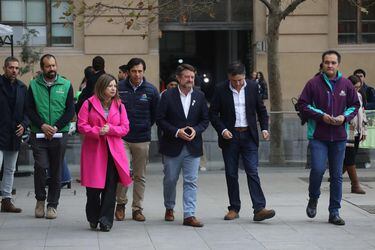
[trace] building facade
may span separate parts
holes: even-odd
[[[114,11],[98,17],[89,25],[79,26],[78,21],[60,20],[61,15],[67,10],[66,0],[56,9],[56,0],[0,0],[0,23],[14,26],[14,41],[19,41],[26,28],[38,30],[39,36],[32,39],[32,44],[42,48],[42,53],[53,53],[57,58],[60,73],[71,80],[76,91],[82,79],[84,68],[91,64],[91,59],[98,54],[106,59],[106,71],[116,75],[119,66],[125,63],[132,57],[143,57],[147,64],[146,78],[158,87],[172,73],[175,66],[182,61],[197,65],[201,74],[208,74],[213,82],[219,82],[225,79],[225,65],[231,60],[243,60],[249,69],[249,74],[252,69],[264,72],[267,77],[266,37],[267,33],[267,10],[259,0],[230,0],[220,1],[215,18],[210,18],[204,15],[193,17],[190,22],[182,24],[175,20],[161,20],[137,29],[127,29],[121,20],[121,15]],[[284,110],[292,110],[289,98],[297,96],[308,79],[318,71],[321,53],[328,49],[335,49],[342,53],[343,57],[341,68],[345,76],[349,76],[356,68],[366,69],[368,83],[375,82],[375,75],[372,71],[375,65],[375,6],[370,7],[367,14],[362,13],[355,7],[350,5],[347,0],[307,0],[282,22],[280,29],[280,64],[282,88],[284,103]],[[10,52],[10,47],[0,47],[0,57],[2,61]],[[26,82],[30,81],[31,73],[21,77]],[[112,4],[122,4],[120,0],[106,1]],[[15,48],[15,56],[19,54],[21,48]],[[39,70],[39,66],[35,64],[34,71]],[[360,0],[364,5],[370,1]],[[113,22],[107,22],[110,17]]]

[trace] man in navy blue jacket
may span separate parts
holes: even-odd
[[[133,171],[133,191],[132,214],[133,220],[140,221],[145,221],[145,217],[142,212],[146,178],[145,177],[146,166],[148,162],[149,154],[149,147],[151,139],[151,128],[155,121],[156,111],[159,99],[159,94],[156,88],[144,78],[144,73],[146,69],[146,65],[143,59],[139,58],[133,58],[127,63],[128,75],[126,79],[119,82],[119,94],[122,101],[126,108],[130,126],[130,131],[124,138],[126,150],[131,167]],[[124,220],[125,214],[125,206],[128,200],[126,194],[128,189],[119,184],[117,188],[117,204],[115,214],[116,220]]]
[[[169,89],[162,95],[157,112],[157,124],[162,131],[162,135],[159,142],[160,147],[159,150],[164,157],[164,177],[163,181],[164,189],[165,221],[174,221],[174,214],[173,210],[175,205],[176,191],[176,186],[181,168],[183,171],[183,201],[184,219],[183,224],[187,226],[198,227],[204,226],[195,216],[198,172],[200,159],[203,153],[202,144],[202,133],[208,126],[209,121],[207,103],[202,92],[193,88],[196,69],[192,66],[187,64],[182,64],[177,67],[176,75],[178,82],[178,87]]]

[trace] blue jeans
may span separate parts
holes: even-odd
[[[241,132],[233,131],[233,137],[229,143],[221,148],[225,165],[225,170],[228,193],[230,206],[227,208],[230,210],[240,211],[241,205],[238,179],[239,157],[242,157],[244,169],[246,173],[248,187],[253,206],[254,212],[255,213],[266,207],[266,201],[262,190],[258,173],[258,148],[256,144],[252,139],[249,131]]]
[[[325,172],[327,159],[328,158],[329,165],[330,183],[330,194],[329,211],[330,215],[338,215],[341,207],[340,203],[342,198],[342,174],[343,162],[345,154],[346,141],[332,141],[334,142],[315,140],[314,139],[309,142],[311,153],[311,168],[309,180],[309,197],[313,199],[318,199],[320,195],[320,188],[323,176]]]
[[[179,178],[180,172],[182,168],[183,174],[183,204],[184,218],[190,217],[195,215],[197,195],[197,189],[198,171],[199,167],[200,157],[195,157],[190,154],[185,146],[184,146],[182,150],[178,156],[174,157],[164,156],[164,177],[163,181],[164,191],[163,189],[164,197],[164,204],[167,209],[173,209],[175,205],[176,193],[176,185]]]
[[[0,168],[2,163],[4,163],[3,174],[3,176],[1,184],[2,197],[5,198],[11,198],[12,186],[13,188],[14,174],[18,155],[18,151],[6,151],[0,150]]]

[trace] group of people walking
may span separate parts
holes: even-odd
[[[0,162],[4,161],[4,175],[2,183],[2,212],[22,212],[11,202],[11,192],[16,161],[22,134],[30,127],[30,141],[34,158],[34,182],[36,203],[35,218],[56,219],[61,187],[60,182],[69,126],[76,110],[78,119],[77,128],[82,137],[81,162],[81,184],[86,187],[86,215],[90,228],[110,232],[114,218],[120,221],[125,219],[125,208],[128,202],[128,187],[133,184],[131,215],[134,221],[144,221],[143,204],[146,182],[146,169],[151,138],[151,128],[155,122],[159,129],[159,151],[163,156],[163,193],[165,210],[164,221],[175,221],[174,210],[176,199],[176,187],[181,170],[183,179],[183,225],[202,228],[203,222],[196,217],[198,174],[200,159],[203,153],[202,135],[210,121],[218,134],[218,140],[223,156],[229,201],[228,212],[224,215],[224,220],[233,220],[239,217],[241,206],[238,177],[239,161],[242,159],[253,209],[253,221],[261,221],[275,217],[275,211],[267,208],[258,173],[258,159],[259,133],[265,141],[269,139],[269,117],[263,101],[264,95],[260,93],[258,81],[246,79],[245,66],[239,62],[230,63],[227,69],[227,80],[217,86],[209,108],[203,92],[194,87],[196,69],[190,64],[181,64],[176,68],[177,87],[168,89],[160,96],[156,88],[145,79],[146,62],[140,58],[133,58],[125,65],[119,67],[119,81],[113,76],[105,72],[105,61],[99,55],[92,60],[92,71],[85,76],[84,87],[74,108],[73,89],[69,80],[57,73],[57,60],[52,54],[46,54],[40,59],[41,74],[31,81],[28,88],[18,79],[19,61],[11,56],[4,61],[4,73],[0,82],[0,115],[6,119],[1,119],[0,134]],[[341,55],[335,51],[327,51],[322,55],[323,71],[307,83],[298,102],[301,115],[309,121],[308,137],[310,141],[312,156],[309,191],[310,198],[306,211],[309,217],[315,216],[325,164],[328,157],[331,180],[331,193],[329,222],[338,225],[345,224],[339,215],[342,190],[342,173],[346,145],[352,143],[356,150],[359,141],[364,139],[365,131],[360,124],[365,122],[364,116],[357,114],[362,106],[355,88],[358,80],[355,76],[346,80],[338,70]],[[355,154],[348,151],[347,172],[351,171]],[[352,120],[356,120],[347,132],[344,125]],[[50,179],[46,192],[47,169]],[[258,134],[258,122],[261,130]]]

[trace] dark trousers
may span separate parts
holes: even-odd
[[[113,223],[115,203],[116,201],[116,192],[117,184],[119,177],[112,157],[109,151],[108,154],[108,160],[106,176],[106,180],[104,189],[93,188],[87,187],[86,190],[87,199],[86,208],[86,214],[87,220],[91,223],[100,223],[112,227]]]
[[[224,158],[226,179],[229,199],[230,206],[227,208],[230,210],[240,211],[241,205],[239,187],[238,179],[239,157],[240,155],[243,161],[244,169],[246,173],[248,187],[253,205],[254,213],[259,211],[266,206],[266,201],[262,190],[258,173],[258,147],[252,139],[249,131],[239,132],[233,132],[233,137],[228,144],[222,147],[222,153]]]
[[[30,138],[30,143],[32,147],[34,159],[34,180],[35,196],[36,200],[41,201],[47,200],[47,206],[57,208],[60,196],[61,186],[61,171],[63,163],[67,141],[67,134],[64,133],[63,138],[57,138],[50,140],[43,139],[39,139],[35,138],[35,134],[32,134]],[[46,194],[46,189],[47,171],[48,169],[50,178],[48,188],[48,197]]]

